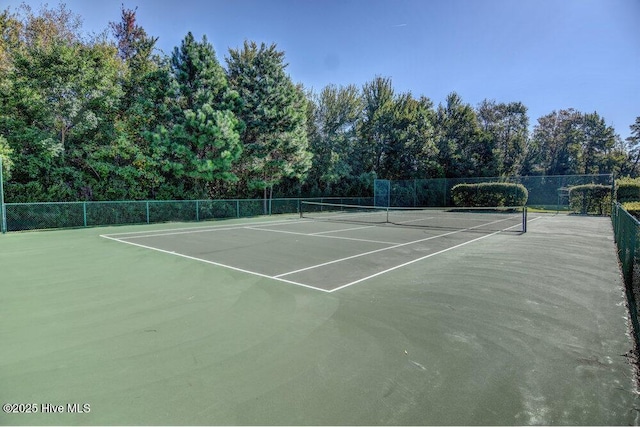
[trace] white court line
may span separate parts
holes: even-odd
[[[100,237],[118,242],[177,256],[184,258],[202,262],[265,278],[276,280],[282,282],[320,291],[327,293],[331,293],[345,288],[369,279],[408,265],[443,253],[496,234],[502,231],[500,231],[474,239],[423,257],[399,265],[357,280],[333,289],[329,290],[285,279],[281,278],[282,275],[272,276],[215,262],[178,253],[115,238],[110,235],[100,235]],[[464,229],[456,231],[408,243],[406,244],[414,243],[465,231]],[[532,222],[543,217],[537,217],[527,221]],[[285,275],[294,273],[293,272],[285,273]],[[379,252],[380,250],[370,252]],[[119,233],[122,234],[130,234],[128,233]],[[381,250],[389,249],[388,247]],[[343,261],[337,260],[333,262]],[[356,255],[361,256],[366,254]]]
[[[392,224],[404,224],[414,222],[424,221],[433,219],[436,217],[425,217],[427,218],[423,218],[411,220],[402,221],[392,222]]]
[[[104,236],[116,236],[134,234],[152,233],[157,232],[197,230],[202,229],[212,229],[224,227],[232,227],[236,226],[240,227],[257,224],[283,224],[297,222],[305,222],[300,219],[292,220],[293,216],[291,219],[284,219],[271,222],[269,221],[256,221],[239,223],[235,225],[222,224],[210,225],[206,225],[195,227],[187,227],[153,230],[148,230],[105,234]],[[237,219],[235,218],[221,218],[214,221],[227,221]],[[150,225],[148,224],[136,224],[139,225]]]
[[[370,251],[339,259],[338,259],[323,263],[284,273],[274,276],[279,278],[285,276],[336,263],[341,262],[360,257],[405,246],[430,240],[437,238],[446,236],[471,230],[488,225],[503,221],[506,219],[501,219],[492,222],[463,229],[453,231],[422,239],[398,244],[384,248]],[[518,225],[506,228],[505,230],[519,226]],[[489,235],[492,235],[501,232],[500,230],[496,232]]]
[[[208,232],[223,231],[235,230],[248,228],[247,225],[283,225],[307,222],[303,220],[297,220],[293,221],[289,220],[288,222],[275,222],[271,223],[259,222],[245,223],[234,225],[221,225],[206,227],[196,227],[188,229],[158,230],[156,232],[152,231],[124,233],[110,234],[103,236],[119,236],[131,234],[147,233],[149,234],[144,234],[127,237],[122,237],[119,239],[134,239],[161,236],[179,235],[186,234],[204,233]]]
[[[308,234],[310,235],[319,235],[333,233],[337,233],[347,231],[358,230],[376,227],[376,225],[371,225],[373,226],[364,226],[351,228],[334,230],[325,231],[313,233]]]
[[[333,289],[329,292],[337,291],[369,279],[406,266],[425,259],[438,255],[463,246],[497,234],[502,232],[497,230],[496,232],[476,238],[448,248],[439,251],[404,263],[365,277],[354,281]]]
[[[461,232],[463,230],[458,230],[447,233],[434,236],[427,238],[409,242],[398,244],[388,247],[370,251],[343,258],[338,259],[323,263],[288,272],[284,273],[274,276],[275,277],[281,277],[324,266],[368,255],[375,253],[384,251],[400,247],[433,239]]]
[[[267,229],[256,227],[244,227],[244,229],[260,231],[279,233],[297,235],[312,237],[328,238],[346,240],[358,241],[363,242],[376,243],[390,245],[397,245],[397,242],[390,242],[373,240],[356,238],[352,238],[340,236],[331,236],[305,233],[288,231],[284,230],[275,230]]]
[[[503,231],[497,231],[487,235],[481,236],[475,239],[468,241],[462,243],[422,257],[390,268],[379,272],[354,281],[333,289],[329,292],[337,291],[361,282],[378,276],[386,273],[406,266],[414,263],[449,251],[494,235],[501,233]],[[538,217],[526,222],[531,222],[539,219],[542,217]],[[519,226],[520,225],[515,225],[504,230],[506,230]]]
[[[118,242],[135,246],[151,250],[192,260],[198,261],[217,266],[227,268],[244,273],[275,280],[303,287],[321,291],[328,293],[330,291],[328,290],[297,282],[272,276],[224,264],[183,254],[154,247],[140,244],[119,239],[105,235],[100,235],[100,237]]]

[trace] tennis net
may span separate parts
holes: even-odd
[[[439,228],[485,232],[505,231],[522,233],[526,231],[527,217],[527,207],[458,207],[434,208],[430,207],[418,208],[396,207],[379,207],[302,201],[300,207],[300,217],[314,220],[387,225]]]

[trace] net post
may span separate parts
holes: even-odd
[[[528,219],[527,210],[527,206],[524,206],[523,209],[523,233],[526,233],[527,231],[527,223]]]
[[[2,213],[1,230],[2,234],[5,234],[7,229],[6,216],[6,206],[4,202],[3,176],[3,166],[2,157],[0,154],[0,210]]]

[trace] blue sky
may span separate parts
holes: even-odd
[[[571,107],[583,112],[597,111],[625,139],[629,134],[629,127],[640,114],[640,0],[251,0],[65,0],[66,7],[82,17],[85,32],[99,32],[107,28],[109,21],[119,21],[121,4],[130,9],[137,7],[138,21],[150,35],[159,37],[158,46],[169,55],[190,30],[198,40],[206,34],[224,67],[228,49],[242,46],[244,40],[277,44],[284,53],[292,80],[318,91],[328,84],[361,86],[377,76],[390,77],[397,92],[411,92],[416,96],[426,95],[437,105],[444,102],[448,93],[456,91],[464,101],[475,106],[485,98],[503,102],[520,101],[528,107],[531,128],[538,118],[553,111]],[[1,0],[0,5],[15,8],[23,1]],[[37,10],[43,2],[30,0],[25,2]],[[58,0],[47,0],[50,7],[57,5]]]

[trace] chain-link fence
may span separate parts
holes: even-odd
[[[293,198],[271,199],[197,200],[173,201],[129,201],[10,203],[5,203],[6,223],[6,231],[13,231],[132,224],[154,223],[176,221],[199,221],[216,219],[241,218],[277,214],[299,213],[301,200],[364,205],[373,205],[373,197],[324,197],[322,198]]]
[[[344,204],[408,207],[439,207],[452,205],[451,189],[459,183],[502,182],[519,183],[525,185],[529,194],[527,206],[551,209],[569,209],[569,188],[577,185],[594,184],[613,185],[613,176],[609,175],[534,176],[512,177],[454,178],[424,179],[398,181],[376,180],[374,197],[344,197],[255,199],[163,201],[57,202],[31,203],[6,203],[2,215],[6,217],[6,231],[12,231],[124,224],[152,223],[172,221],[198,221],[223,218],[239,218],[275,214],[298,213],[301,200],[334,202]]]
[[[374,196],[376,200],[388,200],[388,206],[401,207],[416,207],[420,206],[429,207],[452,206],[452,198],[451,189],[459,184],[468,184],[498,182],[517,183],[524,185],[528,191],[528,206],[549,209],[569,209],[568,189],[573,186],[591,184],[600,184],[613,186],[613,176],[609,174],[591,175],[536,176],[504,177],[454,178],[423,179],[386,181],[390,184],[380,185],[374,185],[375,190],[382,189],[389,192],[382,197],[376,193]]]
[[[640,329],[638,319],[638,303],[640,303],[640,248],[638,244],[640,240],[640,222],[628,212],[618,203],[612,204],[612,213],[611,215],[614,232],[614,237],[618,252],[618,256],[620,263],[628,300],[630,316],[635,334],[636,344],[640,343]]]

